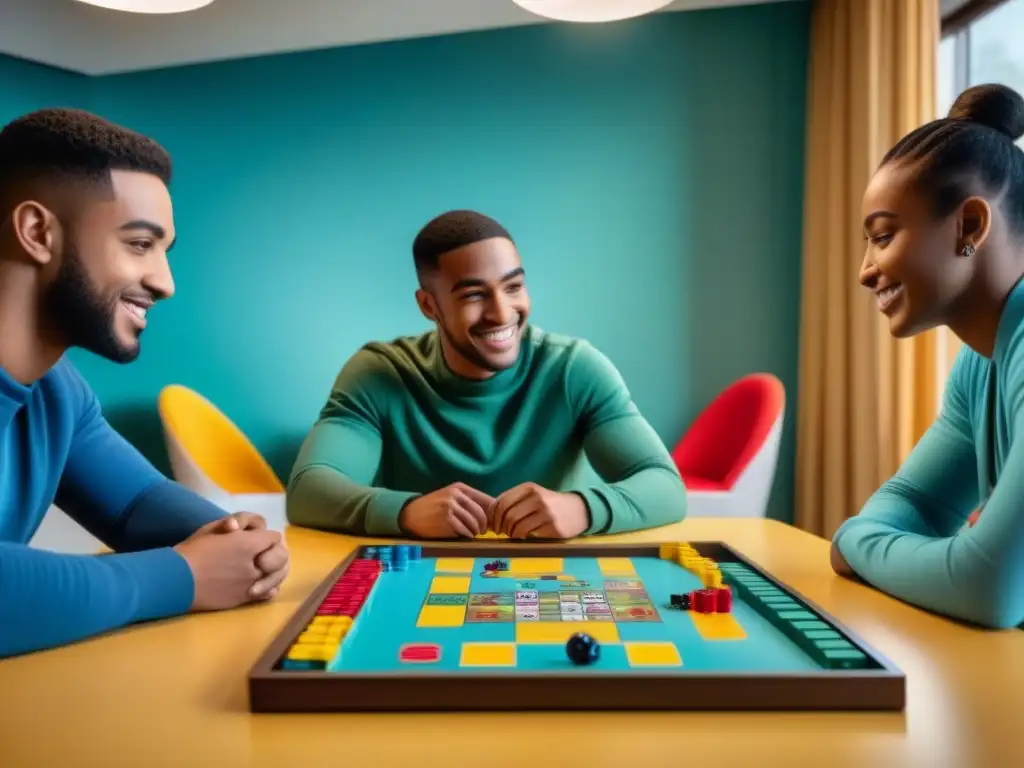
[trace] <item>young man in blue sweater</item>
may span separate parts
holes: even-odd
[[[152,141],[80,110],[43,110],[14,120],[0,134],[0,658],[63,645],[131,624],[195,611],[224,609],[272,597],[288,571],[288,555],[279,537],[256,515],[225,516],[222,510],[161,475],[105,421],[95,395],[64,356],[68,348],[79,347],[121,364],[135,360],[151,306],[174,292],[166,253],[176,239],[168,186],[172,167],[165,151]],[[96,556],[64,555],[27,546],[52,502],[115,551]]]
[[[863,284],[874,293],[895,337],[903,338],[946,324],[965,343],[948,379],[941,413],[896,475],[874,494],[860,513],[843,524],[833,539],[832,564],[837,573],[857,577],[911,604],[989,628],[1011,628],[1024,622],[1024,267],[1024,153],[1015,143],[1024,133],[1024,99],[1002,86],[978,86],[961,93],[948,118],[934,121],[908,134],[887,154],[864,195],[864,227],[868,245],[861,274]]]

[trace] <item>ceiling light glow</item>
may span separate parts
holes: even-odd
[[[532,13],[553,20],[588,23],[616,21],[636,17],[657,11],[670,5],[675,0],[512,0],[515,4]]]
[[[193,11],[211,4],[216,0],[76,0],[79,2],[107,9],[132,13],[149,14],[170,14]]]

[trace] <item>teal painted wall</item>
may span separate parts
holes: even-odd
[[[91,80],[83,75],[68,72],[10,57],[0,54],[0,126],[24,113],[45,107],[63,107],[86,108],[91,102]]]
[[[436,213],[455,207],[479,208],[503,221],[516,237],[528,271],[537,325],[590,339],[619,366],[639,405],[667,444],[673,444],[702,407],[728,382],[750,371],[769,370],[784,379],[792,409],[796,394],[806,62],[809,7],[790,2],[694,13],[660,15],[613,26],[546,26],[468,34],[170,69],[91,80],[90,105],[101,114],[154,136],[170,149],[176,164],[174,195],[179,242],[172,256],[178,296],[153,312],[141,359],[127,369],[78,353],[76,360],[98,393],[113,423],[166,470],[154,401],[161,387],[175,381],[194,387],[215,401],[247,432],[283,477],[345,359],[364,342],[427,329],[414,304],[410,246],[417,229]],[[794,420],[789,418],[772,513],[787,520],[791,509]]]

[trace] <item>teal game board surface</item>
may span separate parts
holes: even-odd
[[[359,548],[328,577],[266,651],[249,676],[253,711],[396,710],[485,708],[584,709],[903,709],[904,675],[829,616],[724,545],[713,542],[653,545],[576,546],[509,544],[401,545]],[[597,647],[596,658],[575,656],[569,650],[580,633]]]

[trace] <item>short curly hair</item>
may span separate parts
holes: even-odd
[[[425,225],[418,234],[413,243],[413,253],[415,266],[418,274],[425,274],[437,269],[439,258],[444,254],[473,243],[488,239],[499,237],[512,241],[511,235],[501,224],[486,215],[469,210],[453,210],[437,216]]]
[[[32,112],[15,119],[0,130],[0,195],[11,190],[15,185],[42,180],[72,179],[109,187],[111,172],[118,170],[144,172],[156,176],[169,186],[172,174],[172,164],[168,152],[154,140],[86,111],[66,108],[50,108]]]

